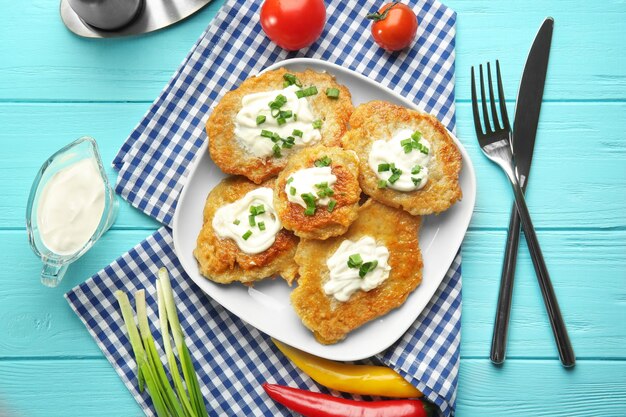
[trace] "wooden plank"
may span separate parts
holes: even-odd
[[[626,188],[624,184],[626,180],[626,120],[620,116],[625,111],[624,103],[549,103],[544,103],[537,134],[532,170],[527,196],[527,202],[536,227],[569,228],[609,228],[626,226]],[[509,182],[499,167],[487,159],[479,149],[469,103],[462,103],[457,106],[458,136],[468,151],[476,170],[478,188],[476,205],[471,227],[507,228],[513,197]],[[509,105],[509,113],[512,118],[514,107]]]
[[[146,111],[149,106],[144,103],[134,104],[130,103],[118,104],[78,104],[74,103],[56,104],[5,104],[0,104],[0,126],[4,126],[0,134],[0,142],[12,145],[0,154],[0,186],[3,191],[3,209],[0,213],[0,227],[25,227],[25,207],[32,182],[40,167],[48,157],[63,146],[84,135],[92,136],[98,141],[101,154],[110,181],[114,185],[117,174],[110,165],[119,148]],[[126,201],[119,198],[120,212],[114,227],[119,228],[157,228],[158,223],[129,205]]]
[[[495,417],[520,416],[547,417],[561,416],[576,417],[599,416],[623,416],[626,403],[626,362],[602,361],[579,361],[574,369],[566,370],[557,361],[521,360],[507,360],[502,368],[497,368],[486,360],[463,360],[461,364],[457,408],[457,416],[462,417],[468,416]]]
[[[19,8],[5,7],[0,50],[0,80],[0,99],[16,100],[154,100],[210,21],[224,0],[215,0],[211,5],[184,23],[150,35],[118,40],[88,40],[75,37],[65,29],[59,19],[57,2],[26,2]],[[469,99],[469,67],[488,60],[501,59],[506,83],[506,90],[513,99],[528,49],[543,18],[552,14],[556,21],[546,98],[551,100],[570,99],[626,99],[626,60],[620,40],[626,38],[626,10],[619,0],[596,2],[580,2],[573,6],[568,0],[508,2],[450,0],[446,3],[458,12],[457,61],[458,99]],[[30,22],[27,31],[23,30],[24,22]]]
[[[24,231],[0,231],[0,259],[3,265],[2,282],[0,289],[0,331],[0,357],[35,357],[100,356],[101,352],[81,322],[64,299],[63,294],[84,281],[146,237],[150,231],[110,231],[86,254],[69,267],[66,277],[57,288],[46,288],[39,282],[41,263],[30,250]]]
[[[71,267],[67,276],[58,289],[43,288],[39,282],[40,263],[31,253],[23,231],[0,231],[0,262],[4,267],[4,279],[0,291],[0,334],[0,357],[89,356],[99,355],[99,350],[61,295],[105,266],[113,259],[145,237],[146,231],[124,231],[109,232],[98,245]],[[626,329],[621,321],[608,318],[626,316],[623,256],[626,251],[626,231],[545,231],[539,235],[576,352],[579,357],[600,358],[626,357],[623,342],[626,338]],[[505,234],[501,231],[473,231],[468,234],[464,247],[463,280],[463,315],[462,356],[488,358]],[[513,308],[509,348],[509,357],[556,357],[553,339],[527,251],[522,243]]]
[[[626,270],[623,259],[626,252],[626,232],[581,231],[577,232],[564,231],[554,232],[545,231],[538,234],[565,321],[577,356],[590,358],[625,357],[626,326],[617,317],[626,317]],[[488,357],[492,334],[506,236],[505,232],[474,231],[467,234],[463,247],[463,282],[462,355],[468,357]],[[526,244],[521,241],[512,308],[507,355],[511,357],[546,357],[557,358],[557,352],[549,322]]]
[[[626,110],[626,103],[546,103],[543,107],[536,147],[536,155],[529,189],[528,202],[536,227],[583,228],[610,228],[626,226],[626,171],[624,167],[626,160],[626,121],[622,116]],[[110,162],[126,137],[143,115],[148,105],[142,103],[34,104],[6,104],[0,104],[0,141],[13,144],[6,152],[0,153],[0,186],[5,196],[3,209],[0,213],[0,227],[24,227],[24,208],[32,180],[41,163],[57,149],[79,136],[89,134],[98,139],[106,163]],[[471,110],[468,102],[458,105],[458,136],[467,148],[475,165],[478,183],[478,197],[472,228],[507,228],[512,199],[512,194],[504,174],[479,151],[471,119]],[[155,228],[158,224],[120,200],[122,206],[115,228]],[[113,181],[117,174],[109,168],[109,178]]]
[[[108,417],[112,416],[145,417],[144,413],[108,362],[103,359],[58,360],[0,361],[0,417],[17,416],[44,417],[61,415],[65,417]]]
[[[550,15],[555,20],[548,75],[544,96],[546,100],[580,99],[589,100],[626,98],[626,59],[620,39],[626,38],[626,27],[623,23],[626,11],[621,0],[597,2],[572,2],[567,0],[507,2],[449,0],[444,2],[458,12],[456,79],[457,99],[470,100],[470,67],[489,61],[500,60],[507,99],[514,100],[529,49],[542,21]]]
[[[541,417],[564,416],[572,417],[603,416],[621,416],[626,405],[626,361],[580,361],[573,370],[565,370],[555,361],[527,360],[508,360],[503,368],[496,368],[486,360],[477,360],[462,360],[457,405],[457,416],[507,417],[524,415]],[[48,416],[63,410],[63,417],[144,416],[141,410],[105,358],[93,360],[27,361],[0,361],[0,415],[5,410],[7,415],[39,417]]]

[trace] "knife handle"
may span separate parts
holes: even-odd
[[[502,271],[494,325],[490,356],[490,360],[495,364],[502,364],[506,356],[506,345],[507,341],[509,320],[512,301],[513,286],[515,273],[520,234],[520,219],[515,204],[512,207],[507,237],[504,261]]]
[[[535,231],[525,200],[524,194],[514,174],[510,177],[515,196],[515,204],[520,217],[524,233],[541,291],[557,346],[559,355],[561,362],[564,367],[571,367],[575,365],[575,356],[551,281]]]

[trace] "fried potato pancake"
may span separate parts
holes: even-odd
[[[285,228],[293,231],[298,237],[313,239],[325,239],[343,234],[357,217],[358,205],[361,193],[358,180],[358,159],[355,153],[336,147],[319,146],[304,149],[292,157],[285,168],[279,175],[276,181],[274,192],[274,206],[282,223]],[[315,167],[315,162],[324,158],[330,158],[331,173],[338,179],[332,187],[334,191],[332,198],[336,203],[331,213],[326,206],[320,205],[313,216],[304,215],[305,210],[301,205],[289,201],[285,190],[287,181],[291,174],[303,169]]]
[[[223,284],[239,281],[246,284],[279,274],[290,284],[296,278],[298,267],[293,260],[299,239],[291,232],[283,228],[277,233],[274,243],[266,250],[257,254],[249,254],[242,251],[232,239],[223,239],[216,235],[212,225],[214,215],[219,208],[240,199],[252,190],[263,187],[274,188],[274,179],[257,185],[242,177],[229,177],[220,182],[208,195],[203,214],[203,226],[199,234],[194,255],[198,262],[201,274],[212,281]]]
[[[291,294],[292,305],[305,326],[311,330],[318,341],[323,344],[332,344],[344,339],[349,332],[403,304],[410,293],[421,283],[423,264],[418,239],[421,218],[410,215],[404,211],[386,206],[370,199],[359,208],[358,218],[350,227],[346,234],[323,241],[317,240],[302,239],[298,247],[295,260],[300,267],[299,272],[298,286]],[[329,278],[329,269],[326,263],[344,240],[356,241],[365,236],[372,236],[378,245],[384,245],[389,251],[388,263],[391,268],[388,278],[378,287],[368,292],[358,291],[346,302],[337,301],[334,297],[326,295],[322,287]]]
[[[276,176],[285,166],[289,158],[296,150],[282,149],[282,157],[271,156],[260,158],[248,153],[237,141],[235,134],[235,118],[242,106],[242,98],[248,94],[282,89],[284,81],[283,75],[289,72],[283,68],[246,79],[238,88],[227,93],[215,108],[207,121],[206,128],[209,140],[209,149],[212,159],[225,173],[243,175],[258,184],[269,178]],[[333,75],[307,70],[303,72],[292,72],[301,82],[303,87],[316,86],[318,93],[307,98],[315,115],[323,122],[321,129],[321,143],[328,146],[339,146],[341,138],[347,128],[347,123],[353,110],[350,92],[346,87],[338,84]],[[326,88],[337,88],[340,93],[338,98],[330,98],[325,94]]]
[[[462,161],[461,154],[444,126],[434,116],[382,101],[373,101],[358,106],[350,119],[350,130],[342,138],[343,147],[357,152],[360,160],[359,182],[364,193],[384,204],[403,209],[414,215],[426,215],[445,211],[463,196],[458,179]],[[435,156],[428,165],[429,173],[428,181],[422,189],[406,192],[398,191],[391,188],[378,188],[378,176],[367,163],[374,140],[389,139],[396,129],[407,128],[420,131],[429,141]]]

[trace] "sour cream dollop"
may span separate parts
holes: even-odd
[[[388,264],[389,252],[385,246],[377,245],[375,240],[368,235],[355,242],[348,240],[343,241],[335,252],[326,262],[330,272],[330,278],[323,286],[324,292],[342,302],[348,301],[352,294],[359,290],[367,292],[379,286],[388,278],[391,268]],[[376,267],[360,277],[360,267],[371,261],[377,261]],[[359,255],[362,262],[361,266],[349,266],[349,260],[352,255]]]
[[[418,131],[419,140],[415,140],[411,137],[417,132],[406,127],[395,131],[390,140],[376,140],[372,145],[368,160],[369,166],[376,174],[380,181],[384,182],[384,186],[403,192],[418,190],[424,187],[428,180],[429,164],[432,158],[431,146],[428,140],[422,137]],[[395,179],[394,174],[398,169],[400,173],[399,178]],[[407,146],[411,146],[410,151],[406,152]],[[394,166],[386,167],[392,163]]]
[[[306,202],[302,199],[301,195],[309,193],[315,196],[317,205],[328,205],[331,199],[329,196],[320,197],[319,194],[324,188],[317,187],[316,185],[326,184],[328,188],[332,188],[338,178],[333,174],[330,166],[327,167],[315,167],[303,169],[296,172],[289,176],[285,188],[285,192],[289,201],[305,208],[307,208]]]
[[[277,233],[281,230],[282,225],[276,214],[273,204],[273,189],[263,187],[251,191],[235,202],[220,207],[216,212],[212,222],[212,226],[216,234],[221,238],[231,238],[243,252],[250,254],[256,254],[266,250],[274,243]]]
[[[242,108],[236,115],[234,133],[239,144],[249,153],[257,157],[267,157],[273,155],[275,143],[269,138],[261,136],[261,131],[266,130],[276,133],[282,138],[294,137],[293,149],[316,144],[321,140],[321,134],[319,129],[314,128],[313,123],[316,119],[311,106],[306,97],[298,98],[295,92],[301,89],[294,84],[281,90],[266,91],[248,94],[242,98]],[[279,109],[283,111],[290,111],[293,116],[285,119],[285,123],[279,126],[278,119],[272,116],[269,103],[275,100],[280,94],[286,98],[286,103]],[[265,116],[265,122],[257,124],[257,116]],[[294,130],[300,131],[302,136],[294,135]]]

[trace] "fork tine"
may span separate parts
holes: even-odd
[[[492,117],[495,131],[501,129],[497,112],[496,107],[493,88],[492,78],[490,66],[490,63],[487,63],[487,73],[489,92],[490,101]]]
[[[482,65],[483,64],[479,65],[480,73],[480,82],[481,96],[483,116],[484,121],[484,125],[486,133],[493,133],[490,123],[489,119],[487,106],[486,102],[486,98],[484,82],[483,69]]]
[[[484,134],[481,128],[480,115],[479,115],[477,94],[476,91],[476,87],[474,69],[472,65],[471,70],[471,90],[472,106],[474,121],[476,132],[479,137]]]
[[[505,99],[500,68],[498,59],[496,62],[496,69],[497,75],[498,91],[502,120],[503,125],[507,130],[511,130],[510,129],[509,121],[507,112]]]

